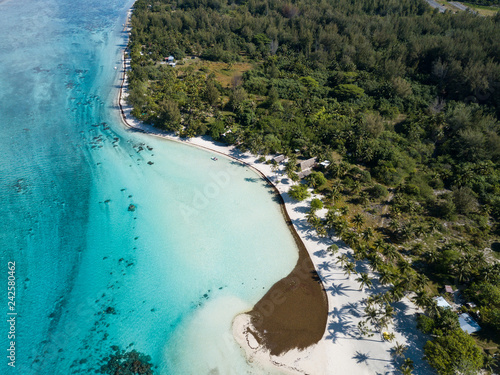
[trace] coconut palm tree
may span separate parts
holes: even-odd
[[[355,214],[352,220],[353,224],[357,227],[358,231],[361,228],[365,221],[365,219],[363,215],[359,213],[358,213],[356,214]]]
[[[334,208],[330,208],[327,212],[325,216],[325,224],[329,229],[333,229],[336,221],[338,218],[336,211]]]
[[[309,210],[306,214],[306,218],[309,224],[313,222],[318,218],[315,211],[313,210]]]
[[[368,241],[366,242],[370,241],[373,236],[373,231],[371,227],[364,229],[361,234],[363,240]]]
[[[364,311],[365,311],[365,313],[364,317],[365,317],[367,322],[368,322],[373,326],[377,326],[379,322],[378,315],[378,313],[376,309],[370,306],[367,306]]]
[[[402,375],[412,375],[413,373],[413,368],[406,366],[408,365],[403,364],[400,368],[400,370]]]
[[[435,250],[429,250],[425,255],[428,261],[428,262],[432,264],[437,262],[439,258],[439,252]]]
[[[393,306],[389,304],[386,304],[384,309],[383,316],[389,321],[391,321],[394,315],[395,311]]]
[[[394,285],[389,292],[393,301],[397,301],[401,300],[404,296],[404,289],[399,285]]]
[[[370,264],[372,269],[375,271],[380,270],[385,264],[381,257],[377,255],[374,255],[370,260]]]
[[[359,243],[358,235],[354,232],[352,231],[347,231],[343,237],[341,238],[351,247],[356,247]]]
[[[423,290],[428,283],[429,282],[429,278],[426,276],[422,274],[418,273],[415,278],[414,283],[416,289],[419,290]]]
[[[402,274],[406,274],[412,272],[413,270],[410,263],[406,261],[401,261],[399,264],[399,268]]]
[[[428,294],[428,293],[422,290],[418,291],[413,299],[413,301],[418,307],[422,308],[426,308],[426,307],[431,305],[433,300],[432,299]]]
[[[349,259],[347,255],[345,254],[341,254],[337,259],[336,264],[340,264],[341,267],[344,267],[349,261]]]
[[[359,261],[365,259],[368,255],[368,250],[369,250],[367,246],[363,244],[359,244],[356,248],[352,249],[354,250],[354,255],[355,259]]]
[[[411,223],[410,223],[403,225],[400,230],[399,233],[401,237],[404,241],[407,241],[413,238],[414,236],[414,232],[413,227]]]
[[[424,234],[425,234],[425,230],[423,226],[419,225],[420,226],[416,226],[414,230],[415,237],[419,238],[420,237]]]
[[[402,357],[407,349],[407,346],[404,345],[398,342],[397,341],[394,347],[393,346],[391,352],[392,356],[397,357]]]
[[[391,269],[385,268],[381,268],[383,269],[379,270],[380,275],[379,280],[381,284],[386,285],[393,283],[395,278],[393,272],[389,270]]]
[[[359,201],[362,206],[366,206],[369,202],[369,195],[366,191],[362,191],[359,195]]]
[[[361,184],[359,180],[354,180],[353,182],[352,189],[352,193],[354,194],[358,193],[361,187]]]
[[[356,281],[360,283],[360,285],[359,289],[363,291],[364,287],[371,288],[373,284],[372,280],[370,279],[368,274],[366,273],[361,273],[357,279],[356,277]]]
[[[493,373],[495,367],[498,362],[498,360],[495,356],[488,354],[484,356],[484,358],[483,367],[489,371]]]
[[[389,227],[392,232],[396,234],[397,233],[398,233],[401,227],[399,220],[394,220],[394,219],[389,223]]]
[[[355,265],[354,263],[350,262],[348,262],[343,266],[344,274],[347,275],[348,278],[350,278],[351,274],[356,274]]]
[[[398,260],[396,259],[400,258],[400,254],[399,253],[395,247],[391,245],[387,245],[382,249],[382,253],[388,260],[393,261]]]
[[[375,240],[373,244],[374,249],[378,251],[382,249],[385,245],[385,241],[381,238],[379,238]]]

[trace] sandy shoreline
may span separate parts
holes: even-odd
[[[251,312],[238,315],[233,322],[233,335],[245,352],[249,362],[258,363],[261,367],[278,369],[286,374],[308,374],[315,375],[396,373],[398,364],[391,355],[391,349],[396,341],[409,346],[405,356],[414,360],[415,373],[422,374],[433,373],[422,359],[422,346],[426,339],[416,328],[414,316],[417,310],[413,303],[407,298],[395,305],[395,314],[392,326],[385,330],[395,333],[396,340],[391,343],[384,340],[379,332],[372,337],[358,337],[357,323],[363,320],[365,302],[367,297],[384,289],[375,282],[375,288],[368,290],[359,290],[359,285],[354,276],[347,277],[326,249],[331,243],[335,243],[340,247],[339,255],[344,253],[349,255],[353,251],[336,238],[319,238],[307,222],[306,216],[311,198],[303,202],[295,202],[288,196],[287,192],[291,185],[289,180],[284,178],[283,165],[275,173],[269,165],[257,162],[257,157],[248,153],[243,153],[233,146],[229,146],[214,142],[207,137],[184,139],[160,131],[136,120],[131,115],[131,107],[126,104],[128,84],[126,74],[130,63],[123,52],[123,76],[118,98],[118,105],[124,125],[129,128],[156,136],[208,150],[236,160],[247,165],[257,172],[275,188],[282,198],[285,221],[289,218],[299,242],[307,252],[306,257],[302,256],[298,264],[308,258],[312,262],[311,271],[317,273],[317,279],[309,273],[309,280],[291,275],[277,283],[273,287],[287,279],[291,283],[295,282],[302,286],[306,293],[296,299],[281,296],[278,291],[271,296],[269,291]],[[301,349],[283,350],[287,343],[274,343],[279,347],[271,354],[264,342],[265,338],[259,336],[259,330],[255,327],[256,317],[255,312],[259,310],[259,304],[266,300],[267,308],[273,310],[269,316],[279,309],[278,316],[282,316],[287,307],[287,302],[294,305],[312,290],[307,290],[314,284],[321,290],[321,294],[327,298],[322,308],[328,308],[327,315],[321,316],[321,311],[311,308],[310,312],[305,305],[302,317],[306,317],[314,311],[316,321],[311,324],[314,328],[305,325],[298,329],[311,330],[302,337],[314,337],[318,342],[313,345],[298,346]],[[267,334],[269,327],[276,326],[278,319],[270,319],[269,323],[260,328]],[[367,265],[358,261],[357,271],[368,272]],[[313,333],[318,330],[318,323],[324,326],[322,334],[316,337]],[[318,295],[316,291],[316,297],[307,302],[318,301]],[[128,30],[129,12],[125,29]],[[297,330],[293,335],[301,335]]]

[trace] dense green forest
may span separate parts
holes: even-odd
[[[420,0],[295,0],[253,0],[228,2],[224,0],[137,0],[133,14],[130,46],[131,63],[129,100],[134,116],[159,128],[188,137],[207,134],[219,140],[262,155],[279,152],[288,156],[287,174],[296,181],[295,159],[315,156],[332,164],[312,174],[306,182],[324,197],[311,208],[309,220],[321,236],[332,230],[354,249],[355,260],[368,259],[384,284],[390,286],[389,292],[367,305],[367,316],[389,309],[390,303],[408,294],[428,312],[418,321],[423,331],[434,335],[426,347],[427,359],[442,375],[466,369],[492,368],[500,337],[500,37],[500,13],[493,17],[479,17],[468,12],[439,14]],[[456,314],[452,318],[434,306],[431,297],[439,293],[444,284],[451,284],[478,307],[469,310],[484,329],[472,339],[459,331]],[[323,220],[314,215],[321,202],[330,210]],[[302,199],[309,193],[297,184],[295,198]],[[173,68],[163,62],[167,56],[174,55],[177,65]],[[462,355],[450,343],[472,348]],[[439,359],[460,356],[460,364]],[[370,320],[381,327],[385,319]],[[341,261],[350,273],[347,259]],[[359,275],[366,287],[367,276]]]

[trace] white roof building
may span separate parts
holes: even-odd
[[[437,297],[434,297],[435,302],[436,300],[437,306],[445,308],[450,308],[451,310],[452,306],[441,296]]]
[[[459,320],[460,328],[465,332],[470,334],[479,331],[481,328],[478,324],[469,314],[465,313],[464,313],[459,316]]]

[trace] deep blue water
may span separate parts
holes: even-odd
[[[126,41],[121,29],[132,1],[0,0],[0,175],[0,200],[3,213],[0,223],[0,285],[8,286],[7,262],[16,262],[16,368],[9,367],[7,356],[0,356],[0,374],[91,374],[111,352],[110,346],[137,350],[151,356],[157,374],[262,374],[267,372],[248,366],[230,335],[231,318],[257,301],[272,284],[291,270],[297,258],[295,245],[269,189],[251,170],[222,158],[215,165],[205,151],[127,131],[121,125],[116,107],[117,86],[119,81],[120,54]],[[0,330],[0,350],[8,353],[7,293],[3,291],[0,312],[5,318]],[[131,203],[138,208],[133,212],[127,210]]]

